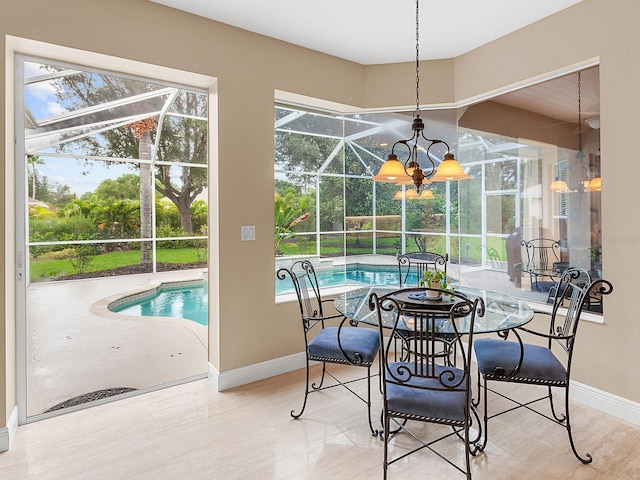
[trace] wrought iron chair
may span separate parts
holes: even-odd
[[[558,241],[546,238],[536,238],[534,239],[521,241],[521,246],[525,248],[527,256],[527,262],[524,271],[529,273],[531,289],[538,291],[548,291],[556,285],[557,279],[562,272],[557,270],[554,265],[561,261],[560,245]]]
[[[513,330],[517,341],[506,341],[507,334],[503,335],[504,339],[478,339],[474,346],[478,367],[478,391],[482,388],[484,396],[484,428],[485,436],[481,449],[486,447],[488,419],[524,407],[566,428],[573,453],[582,462],[586,464],[592,461],[591,455],[587,454],[583,457],[576,450],[571,430],[569,393],[572,359],[578,325],[583,308],[588,300],[589,292],[597,291],[600,296],[612,293],[613,287],[611,283],[602,279],[592,280],[588,272],[570,267],[562,273],[555,295],[548,332],[539,332],[523,327]],[[548,386],[546,395],[524,403],[519,402],[495,391],[491,391],[513,402],[516,406],[489,416],[487,400],[488,381],[511,382],[525,384]],[[558,415],[555,409],[552,394],[552,387],[564,388],[565,394],[564,414]],[[533,335],[545,340],[545,346],[523,343],[520,332]],[[552,416],[541,412],[530,405],[549,398]],[[562,354],[559,358],[553,350]]]
[[[445,279],[447,279],[447,267],[449,258],[448,254],[443,255],[433,252],[415,252],[399,255],[397,259],[398,263],[400,288],[411,286],[417,286],[427,271],[435,272],[439,271],[443,273]],[[453,364],[455,363],[456,351],[454,337],[448,334],[441,334],[437,337],[442,341],[442,346],[449,354],[444,356]],[[403,342],[401,348],[403,352],[407,349],[410,349],[411,339],[410,332],[404,331],[397,331],[397,338]]]
[[[417,252],[413,253],[403,254],[398,256],[399,281],[401,289],[410,284],[416,286],[427,270],[434,271],[441,271],[446,279],[447,273],[447,267],[449,258],[448,254],[443,255],[433,252]],[[416,276],[415,281],[410,281],[413,277],[413,271]]]
[[[480,431],[471,439],[470,428],[473,422],[480,426],[480,420],[471,403],[470,392],[470,368],[475,316],[484,314],[484,302],[479,298],[472,300],[460,294],[439,290],[441,294],[449,296],[447,302],[435,308],[404,303],[396,297],[398,291],[378,298],[374,292],[369,299],[369,308],[377,311],[380,340],[380,355],[382,360],[383,394],[383,434],[384,444],[383,471],[386,480],[389,465],[425,448],[433,452],[471,479],[470,456],[477,452],[475,445],[481,438]],[[461,368],[438,364],[440,348],[435,333],[444,326],[452,331],[460,351],[464,353]],[[446,457],[434,447],[436,443],[455,435],[463,440],[465,447],[464,467]],[[393,336],[401,330],[407,332],[416,340],[416,347],[402,361],[395,361]],[[420,444],[416,447],[391,459],[388,449],[390,438],[405,431]],[[453,427],[434,434],[434,438],[422,439],[410,429],[413,421],[433,423]],[[462,343],[459,322],[468,322],[465,336],[466,346]],[[403,289],[399,292],[421,292],[422,288]],[[387,336],[391,327],[391,336]]]
[[[367,405],[369,426],[374,437],[379,433],[373,427],[371,416],[371,369],[379,349],[379,338],[376,330],[369,328],[359,328],[351,321],[352,326],[345,326],[347,318],[338,313],[328,315],[324,314],[324,303],[331,301],[322,299],[319,283],[313,266],[309,260],[295,261],[290,268],[280,268],[277,273],[277,278],[281,280],[290,277],[294,285],[299,304],[305,343],[306,363],[306,384],[303,404],[298,414],[292,409],[291,416],[297,420],[304,412],[309,394],[338,386],[343,386]],[[367,376],[347,381],[341,381],[326,368],[330,364],[352,365],[366,368]],[[322,362],[322,374],[319,384],[310,383],[310,365],[312,361]],[[367,379],[367,397],[365,398],[350,388],[348,384]],[[325,375],[330,376],[336,383],[324,386]],[[327,326],[328,321],[342,318],[338,326]]]

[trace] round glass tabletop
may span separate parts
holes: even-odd
[[[494,292],[464,287],[456,287],[455,291],[464,295],[471,299],[482,298],[485,304],[485,312],[483,316],[476,316],[474,333],[488,333],[508,330],[524,325],[533,319],[534,313],[531,308],[524,300]],[[380,286],[367,286],[343,293],[334,300],[335,309],[348,318],[372,325],[377,325],[377,312],[369,309],[369,296],[374,292],[379,296],[399,291],[398,287]],[[394,318],[393,312],[387,312],[383,311],[382,320],[384,327],[391,328]],[[469,332],[469,325],[465,318],[461,318],[457,326],[461,333]],[[446,322],[442,327],[441,333],[448,333]]]

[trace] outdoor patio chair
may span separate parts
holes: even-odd
[[[322,299],[320,288],[314,267],[309,260],[295,261],[290,268],[280,268],[277,273],[277,278],[283,280],[288,276],[293,281],[299,304],[305,343],[306,365],[306,384],[303,405],[299,412],[291,411],[291,417],[298,419],[304,412],[309,394],[338,386],[343,386],[367,405],[368,421],[373,436],[379,434],[373,427],[371,416],[371,368],[376,358],[379,348],[379,340],[377,330],[366,327],[357,327],[354,322],[348,323],[347,318],[338,313],[328,315],[324,313],[325,303],[334,301]],[[366,377],[345,381],[339,379],[327,369],[327,364],[351,365],[366,368]],[[310,383],[310,363],[313,361],[322,363],[322,373],[319,383]],[[366,399],[348,385],[365,379],[367,383],[367,394]],[[336,383],[324,386],[325,376],[330,376]],[[330,320],[341,319],[336,326],[329,326]]]
[[[423,277],[425,271],[442,271],[446,280],[447,276],[447,267],[449,258],[448,254],[443,255],[433,252],[416,252],[399,255],[398,258],[399,280],[401,288],[410,285],[418,285],[418,281]]]
[[[573,453],[583,463],[589,463],[593,460],[589,453],[582,457],[576,450],[571,430],[569,393],[572,359],[580,316],[589,296],[589,292],[596,292],[600,295],[610,294],[613,290],[612,283],[602,279],[592,280],[588,272],[570,267],[564,271],[557,286],[548,332],[540,332],[524,327],[512,330],[517,341],[508,341],[505,334],[503,339],[478,339],[474,346],[478,367],[478,392],[482,387],[484,402],[484,428],[485,436],[482,449],[486,446],[488,435],[488,419],[525,407],[566,428]],[[516,406],[491,415],[488,414],[487,394],[489,381],[508,382],[547,386],[546,395],[524,403],[519,402],[493,390],[491,391],[513,402]],[[564,388],[564,414],[556,414],[552,393],[552,387]],[[521,333],[530,334],[545,340],[543,346],[522,342]],[[530,405],[549,399],[552,416],[541,412]],[[554,349],[561,355],[556,356]],[[481,386],[481,376],[484,381]]]
[[[480,420],[471,403],[470,394],[470,370],[474,323],[476,315],[484,315],[484,303],[481,298],[470,299],[461,294],[439,290],[442,295],[452,295],[447,303],[435,307],[430,306],[407,304],[396,299],[399,292],[395,292],[379,297],[374,293],[369,297],[369,308],[377,312],[380,340],[380,355],[382,359],[383,397],[383,428],[382,435],[384,442],[383,467],[383,477],[387,479],[387,470],[390,465],[418,451],[426,448],[440,457],[470,479],[470,455],[475,455],[477,449],[474,444],[481,438],[477,432],[472,439],[469,426],[479,424]],[[434,334],[446,322],[450,323],[462,358],[462,367],[438,364],[440,349]],[[416,341],[416,347],[402,361],[395,361],[393,337],[400,330],[409,332]],[[464,461],[447,458],[444,452],[450,445],[437,450],[435,444],[445,439],[457,437],[464,442]],[[391,438],[405,432],[417,442],[417,447],[390,456],[389,445]],[[425,422],[452,428],[428,429],[425,434],[419,433],[414,422]],[[468,323],[467,333],[463,336],[458,322]],[[393,451],[398,453],[401,444],[396,440]],[[405,292],[418,290],[405,288]],[[392,312],[391,321],[387,312]]]
[[[547,238],[536,238],[534,239],[521,241],[521,246],[525,248],[527,258],[527,262],[522,270],[529,274],[530,280],[531,290],[540,291],[548,291],[556,285],[557,279],[562,272],[555,267],[561,260],[560,245],[558,241]]]

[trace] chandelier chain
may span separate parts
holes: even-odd
[[[416,105],[415,116],[411,127],[413,134],[411,138],[398,140],[393,145],[387,159],[383,164],[378,174],[373,177],[374,181],[407,185],[411,182],[415,187],[418,194],[424,184],[439,181],[465,180],[471,177],[463,171],[461,166],[456,160],[448,145],[444,140],[430,139],[424,135],[425,124],[421,117],[420,104],[420,66],[419,43],[420,38],[419,31],[419,4],[420,0],[416,0],[415,18],[416,58]],[[429,152],[431,147],[437,144],[444,144],[446,152],[437,169],[434,159]],[[405,146],[408,150],[408,156],[403,163],[399,161],[395,151],[396,146]],[[418,153],[419,149],[424,151],[430,170],[426,173],[419,164]],[[418,147],[420,136],[429,144],[426,149]]]
[[[578,122],[579,144],[579,150],[581,153],[582,149],[582,137],[581,132],[582,134],[581,115],[581,72],[578,72]]]
[[[419,0],[416,0],[416,108],[415,113],[418,118],[421,112],[420,109],[420,85],[419,87],[420,79],[419,74],[420,70],[419,63]]]

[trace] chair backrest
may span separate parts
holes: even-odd
[[[575,268],[564,269],[557,286],[552,309],[549,335],[558,342],[568,355],[570,359],[581,314],[584,307],[590,302],[590,295],[602,296],[610,294],[613,290],[613,286],[609,281],[602,279],[592,279],[591,275],[586,270]],[[551,347],[551,338],[548,345]]]
[[[322,319],[323,315],[322,301],[319,283],[312,263],[308,260],[300,260],[295,262],[288,268],[282,267],[277,272],[277,278],[282,281],[288,276],[292,280],[299,303],[300,310],[302,318],[305,323],[305,328],[308,328],[308,321]]]
[[[398,257],[399,281],[400,287],[404,287],[409,284],[417,286],[419,281],[423,276],[425,271],[439,271],[443,272],[445,279],[447,275],[448,254],[443,255],[433,252],[416,252],[400,255]],[[417,276],[413,282],[412,272]]]
[[[428,289],[439,292],[444,297],[437,308],[408,304],[397,299],[398,295],[423,292],[426,288],[407,288],[379,297],[374,292],[369,299],[369,309],[377,311],[380,340],[380,352],[386,379],[382,384],[392,383],[400,385],[410,383],[417,388],[432,390],[447,391],[456,390],[468,392],[474,324],[476,315],[484,315],[485,304],[481,298],[471,299],[461,294],[437,289]],[[458,364],[453,368],[442,354],[442,339],[440,335],[444,330],[448,335],[449,346],[462,353],[463,365]],[[400,363],[395,361],[395,338],[411,338],[412,345]],[[392,326],[389,330],[389,312],[392,316]]]
[[[559,242],[555,240],[546,238],[537,238],[529,240],[522,240],[521,244],[526,250],[528,263],[532,264],[536,264],[539,269],[552,269],[555,262],[561,261],[560,248]]]

